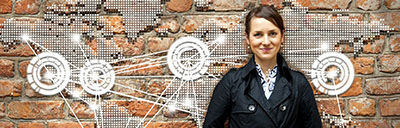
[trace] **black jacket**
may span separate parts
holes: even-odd
[[[286,63],[282,56],[278,54],[277,60],[278,72],[275,88],[268,101],[266,98],[256,70],[254,57],[250,60],[248,64],[239,69],[231,69],[220,81],[215,88],[208,109],[204,124],[205,128],[213,127],[220,128],[224,128],[224,123],[229,116],[229,127],[234,128],[299,128],[303,127],[308,128],[321,128],[322,126],[320,117],[312,90],[307,80],[303,74],[299,72],[291,70]]]

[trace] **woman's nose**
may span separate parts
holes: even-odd
[[[263,41],[262,45],[263,44],[266,45],[270,44],[270,40],[269,40],[268,36],[264,36]]]

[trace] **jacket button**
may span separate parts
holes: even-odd
[[[286,110],[286,106],[284,105],[280,105],[280,109],[282,112]]]
[[[248,110],[252,112],[255,111],[255,106],[251,104],[251,105],[248,106]]]

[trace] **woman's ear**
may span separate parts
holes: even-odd
[[[285,34],[284,36],[285,32],[285,30],[283,30],[281,34],[281,42],[284,42],[285,38]]]
[[[244,34],[247,46],[248,45],[250,45],[249,38],[249,36],[245,31]]]

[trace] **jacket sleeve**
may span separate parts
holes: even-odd
[[[318,111],[317,106],[313,92],[309,83],[307,79],[303,76],[304,82],[303,82],[304,84],[302,98],[300,107],[299,111],[300,110],[302,122],[301,124],[304,124],[304,127],[309,128],[322,128],[322,125],[320,115]]]
[[[228,86],[229,86],[230,81],[229,80],[229,71],[220,81],[215,88],[209,105],[208,108],[207,113],[203,127],[206,128],[223,128],[225,122],[231,111],[231,92]]]

